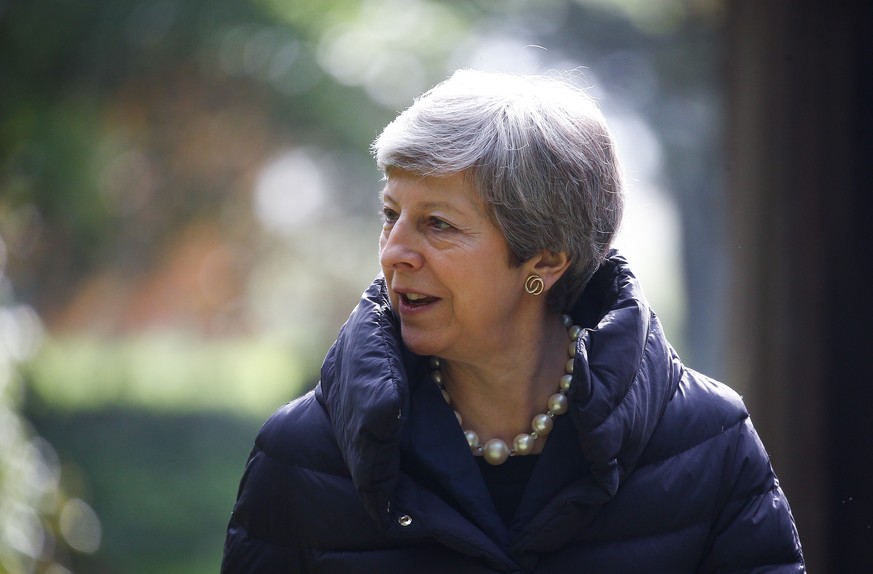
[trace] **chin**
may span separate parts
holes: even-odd
[[[411,334],[406,333],[401,326],[401,337],[406,348],[417,355],[424,356],[439,355],[439,346],[435,344],[432,338],[423,333]]]

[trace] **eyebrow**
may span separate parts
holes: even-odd
[[[457,208],[446,202],[432,201],[427,201],[419,204],[418,203],[418,207],[428,210],[438,210],[447,211],[463,215],[463,212]]]
[[[424,201],[415,205],[418,209],[433,210],[441,210],[451,212],[460,215],[465,215],[462,211],[447,202],[439,201]],[[383,201],[388,201],[396,204],[397,202],[382,190],[381,197]]]

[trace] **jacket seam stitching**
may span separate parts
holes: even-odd
[[[650,466],[657,465],[675,458],[702,446],[706,443],[716,439],[734,431],[739,425],[743,424],[748,417],[745,413],[742,418],[724,427],[720,432],[705,438],[698,442],[680,451],[672,453],[659,459],[647,462],[637,468],[644,468]]]
[[[291,460],[278,458],[256,443],[255,448],[272,462],[283,466],[296,468],[340,478],[351,479],[351,476],[347,474],[338,474],[327,470],[316,468],[312,466],[298,463]]]

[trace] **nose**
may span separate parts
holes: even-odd
[[[388,270],[405,269],[417,269],[421,267],[423,260],[419,244],[419,239],[414,227],[401,216],[394,223],[390,229],[383,230],[380,242],[380,263],[383,269]]]

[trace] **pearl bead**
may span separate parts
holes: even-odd
[[[560,393],[555,393],[548,399],[548,409],[555,415],[560,415],[565,413],[568,409],[568,400],[566,396]]]
[[[540,436],[547,435],[553,429],[553,419],[546,414],[539,414],[534,417],[532,421],[532,429]]]
[[[451,405],[451,399],[448,393],[445,389],[440,389],[442,395],[444,399],[447,404]]]
[[[524,433],[518,435],[514,438],[513,445],[515,453],[519,455],[527,455],[534,451],[533,450],[535,445],[535,438],[528,434]]]
[[[510,449],[503,440],[494,438],[490,440],[484,445],[483,456],[488,463],[494,465],[499,465],[506,461],[510,454]]]
[[[548,411],[533,418],[531,424],[532,432],[519,434],[514,438],[512,450],[502,439],[490,439],[483,445],[478,434],[471,430],[464,430],[464,436],[474,456],[483,456],[489,464],[498,465],[506,461],[510,456],[531,454],[539,437],[548,435],[552,431],[554,424],[553,417],[566,413],[569,408],[569,402],[566,396],[572,385],[575,357],[578,343],[576,341],[583,330],[579,326],[573,325],[572,318],[568,315],[563,315],[562,321],[567,330],[571,342],[567,348],[570,358],[565,365],[565,374],[560,378],[559,391],[550,396],[548,402]],[[444,386],[440,358],[430,356],[431,378],[440,390],[443,397],[447,404],[451,405],[451,398]],[[454,411],[458,424],[463,428],[462,415],[455,409]]]
[[[478,435],[475,431],[469,430],[465,430],[464,434],[468,444],[471,449],[474,450],[478,447],[480,443],[480,439]]]

